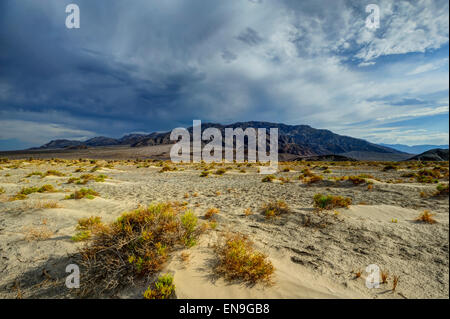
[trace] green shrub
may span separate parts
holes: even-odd
[[[167,299],[171,297],[174,293],[175,291],[175,286],[173,283],[173,276],[170,274],[167,274],[160,276],[157,280],[154,285],[154,288],[148,287],[147,289],[144,293],[144,298],[147,299]]]
[[[257,251],[253,248],[253,244],[246,236],[239,234],[226,234],[223,242],[217,245],[215,250],[218,258],[218,263],[214,270],[220,275],[222,275],[228,280],[234,280],[238,279],[253,284],[257,282],[269,282],[274,271],[274,267],[265,254]]]
[[[66,199],[81,199],[85,198],[90,199],[94,199],[95,196],[99,196],[99,193],[91,189],[90,189],[83,188],[77,191],[76,191],[70,195],[66,196],[65,200]]]
[[[284,214],[290,213],[290,209],[286,203],[282,200],[276,200],[278,201],[274,201],[264,204],[262,208],[262,211],[266,218],[270,218],[278,216]]]
[[[341,196],[327,195],[323,195],[319,193],[314,196],[314,207],[321,209],[329,210],[338,207],[342,207],[347,208],[352,202],[350,198],[343,197]]]
[[[107,293],[115,293],[117,289],[133,283],[133,281],[144,276],[150,276],[161,270],[170,253],[175,249],[195,241],[201,231],[197,224],[197,219],[191,211],[185,211],[185,206],[175,203],[158,203],[123,214],[112,224],[102,226],[95,234],[86,247],[81,251],[80,258],[77,262],[83,269],[84,278],[81,289],[82,296],[90,296]]]

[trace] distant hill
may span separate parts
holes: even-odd
[[[428,161],[448,161],[449,159],[449,150],[447,149],[433,149],[427,151],[423,153],[412,157],[408,159],[409,161],[413,160]]]
[[[380,143],[380,145],[392,148],[400,151],[403,152],[411,154],[420,154],[429,150],[436,149],[447,149],[450,147],[447,145],[415,145],[411,146],[400,144],[386,144]]]
[[[258,128],[278,128],[279,136],[279,153],[290,154],[301,156],[341,155],[361,160],[375,160],[379,159],[384,160],[402,160],[408,158],[410,155],[386,146],[374,144],[364,140],[336,134],[328,130],[313,128],[307,125],[289,125],[276,123],[251,121],[249,122],[241,122],[225,125],[210,123],[202,123],[202,130],[212,127],[218,128],[222,132],[222,136],[225,136],[225,128],[241,128],[244,130],[249,127]],[[119,139],[104,137],[97,137],[84,141],[56,140],[49,142],[38,149],[56,149],[84,145],[88,147],[124,145],[129,145],[132,147],[138,147],[171,144],[175,142],[170,141],[170,132],[159,133],[155,132],[150,134],[133,134],[127,135]],[[192,133],[192,126],[187,130]]]

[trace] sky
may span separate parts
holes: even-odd
[[[400,144],[449,144],[449,0],[400,1],[288,0],[135,0],[131,1],[115,0],[0,0],[0,150],[20,149],[42,145],[53,139],[85,139],[96,136],[120,137],[127,133],[163,131],[191,126],[194,119],[225,124],[240,121],[268,121],[295,125],[304,124],[377,143]],[[80,10],[80,29],[66,28],[66,5],[76,3]],[[380,12],[380,27],[372,30],[366,26],[366,6],[371,3],[378,5]]]

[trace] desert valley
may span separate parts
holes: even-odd
[[[432,162],[318,161],[300,160],[280,163],[277,174],[265,175],[259,173],[258,163],[174,163],[156,158],[168,151],[167,145],[139,148],[149,159],[96,159],[78,158],[69,151],[52,154],[52,158],[40,158],[2,159],[0,166],[0,272],[0,297],[5,298],[77,298],[108,297],[127,298],[158,297],[155,281],[168,279],[172,288],[164,297],[191,298],[449,298],[449,232],[448,161]],[[71,264],[80,265],[80,289],[67,289],[66,284],[66,267]],[[370,289],[366,285],[369,264],[379,268],[379,287]],[[150,249],[139,245],[147,239]],[[141,216],[146,222],[145,227],[140,224]]]

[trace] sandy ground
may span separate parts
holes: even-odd
[[[386,182],[398,179],[406,170],[383,172],[380,167],[363,166],[332,166],[327,177],[363,174],[372,174],[375,178],[372,191],[364,185],[355,186],[351,183],[326,181],[308,186],[297,178],[305,164],[293,166],[294,171],[275,174],[292,179],[289,183],[264,183],[255,168],[248,168],[245,174],[235,167],[221,176],[200,177],[200,171],[191,165],[183,166],[184,170],[160,173],[160,166],[139,167],[131,161],[114,164],[114,168],[103,168],[92,174],[104,174],[109,177],[103,182],[90,181],[86,186],[67,184],[68,177],[77,177],[87,172],[74,173],[78,165],[24,162],[17,168],[7,168],[9,164],[1,164],[0,185],[5,191],[0,197],[0,298],[62,298],[75,296],[64,285],[65,267],[72,262],[72,255],[85,244],[71,241],[78,218],[100,215],[105,223],[115,220],[121,213],[152,202],[173,201],[188,202],[188,206],[201,218],[209,207],[221,209],[216,218],[217,228],[204,234],[193,248],[175,252],[162,271],[174,273],[177,298],[449,298],[449,197],[420,197],[420,191],[430,194],[436,189],[436,184],[420,184],[408,179],[394,183]],[[239,282],[228,282],[212,273],[215,260],[213,246],[220,234],[227,231],[239,232],[249,236],[257,248],[267,254],[275,267],[273,284],[249,286]],[[353,202],[349,209],[340,209],[319,213],[313,210],[313,196],[318,193],[348,196]],[[266,219],[260,212],[263,204],[274,200],[284,200],[293,212],[274,219]],[[366,267],[371,264],[377,265],[380,269],[389,273],[388,282],[370,290],[365,286]],[[24,200],[9,201],[22,187],[39,186],[51,184],[61,191],[54,193],[33,193]],[[101,194],[94,199],[64,200],[65,196],[82,187],[90,187]],[[136,287],[130,287],[117,295],[123,298],[141,298],[146,286],[138,283]],[[418,223],[414,220],[424,209],[434,213],[437,224]],[[63,172],[67,176],[25,177],[32,171],[44,172],[51,169]],[[39,208],[48,201],[55,201],[59,208]],[[396,291],[392,292],[392,277],[400,276]],[[47,234],[46,238],[30,238],[33,233]],[[255,214],[246,216],[243,211],[250,207]],[[182,252],[190,255],[186,262],[179,257]],[[361,272],[361,277],[357,278],[356,272]],[[88,171],[94,164],[86,166]],[[440,182],[448,183],[448,178]]]

